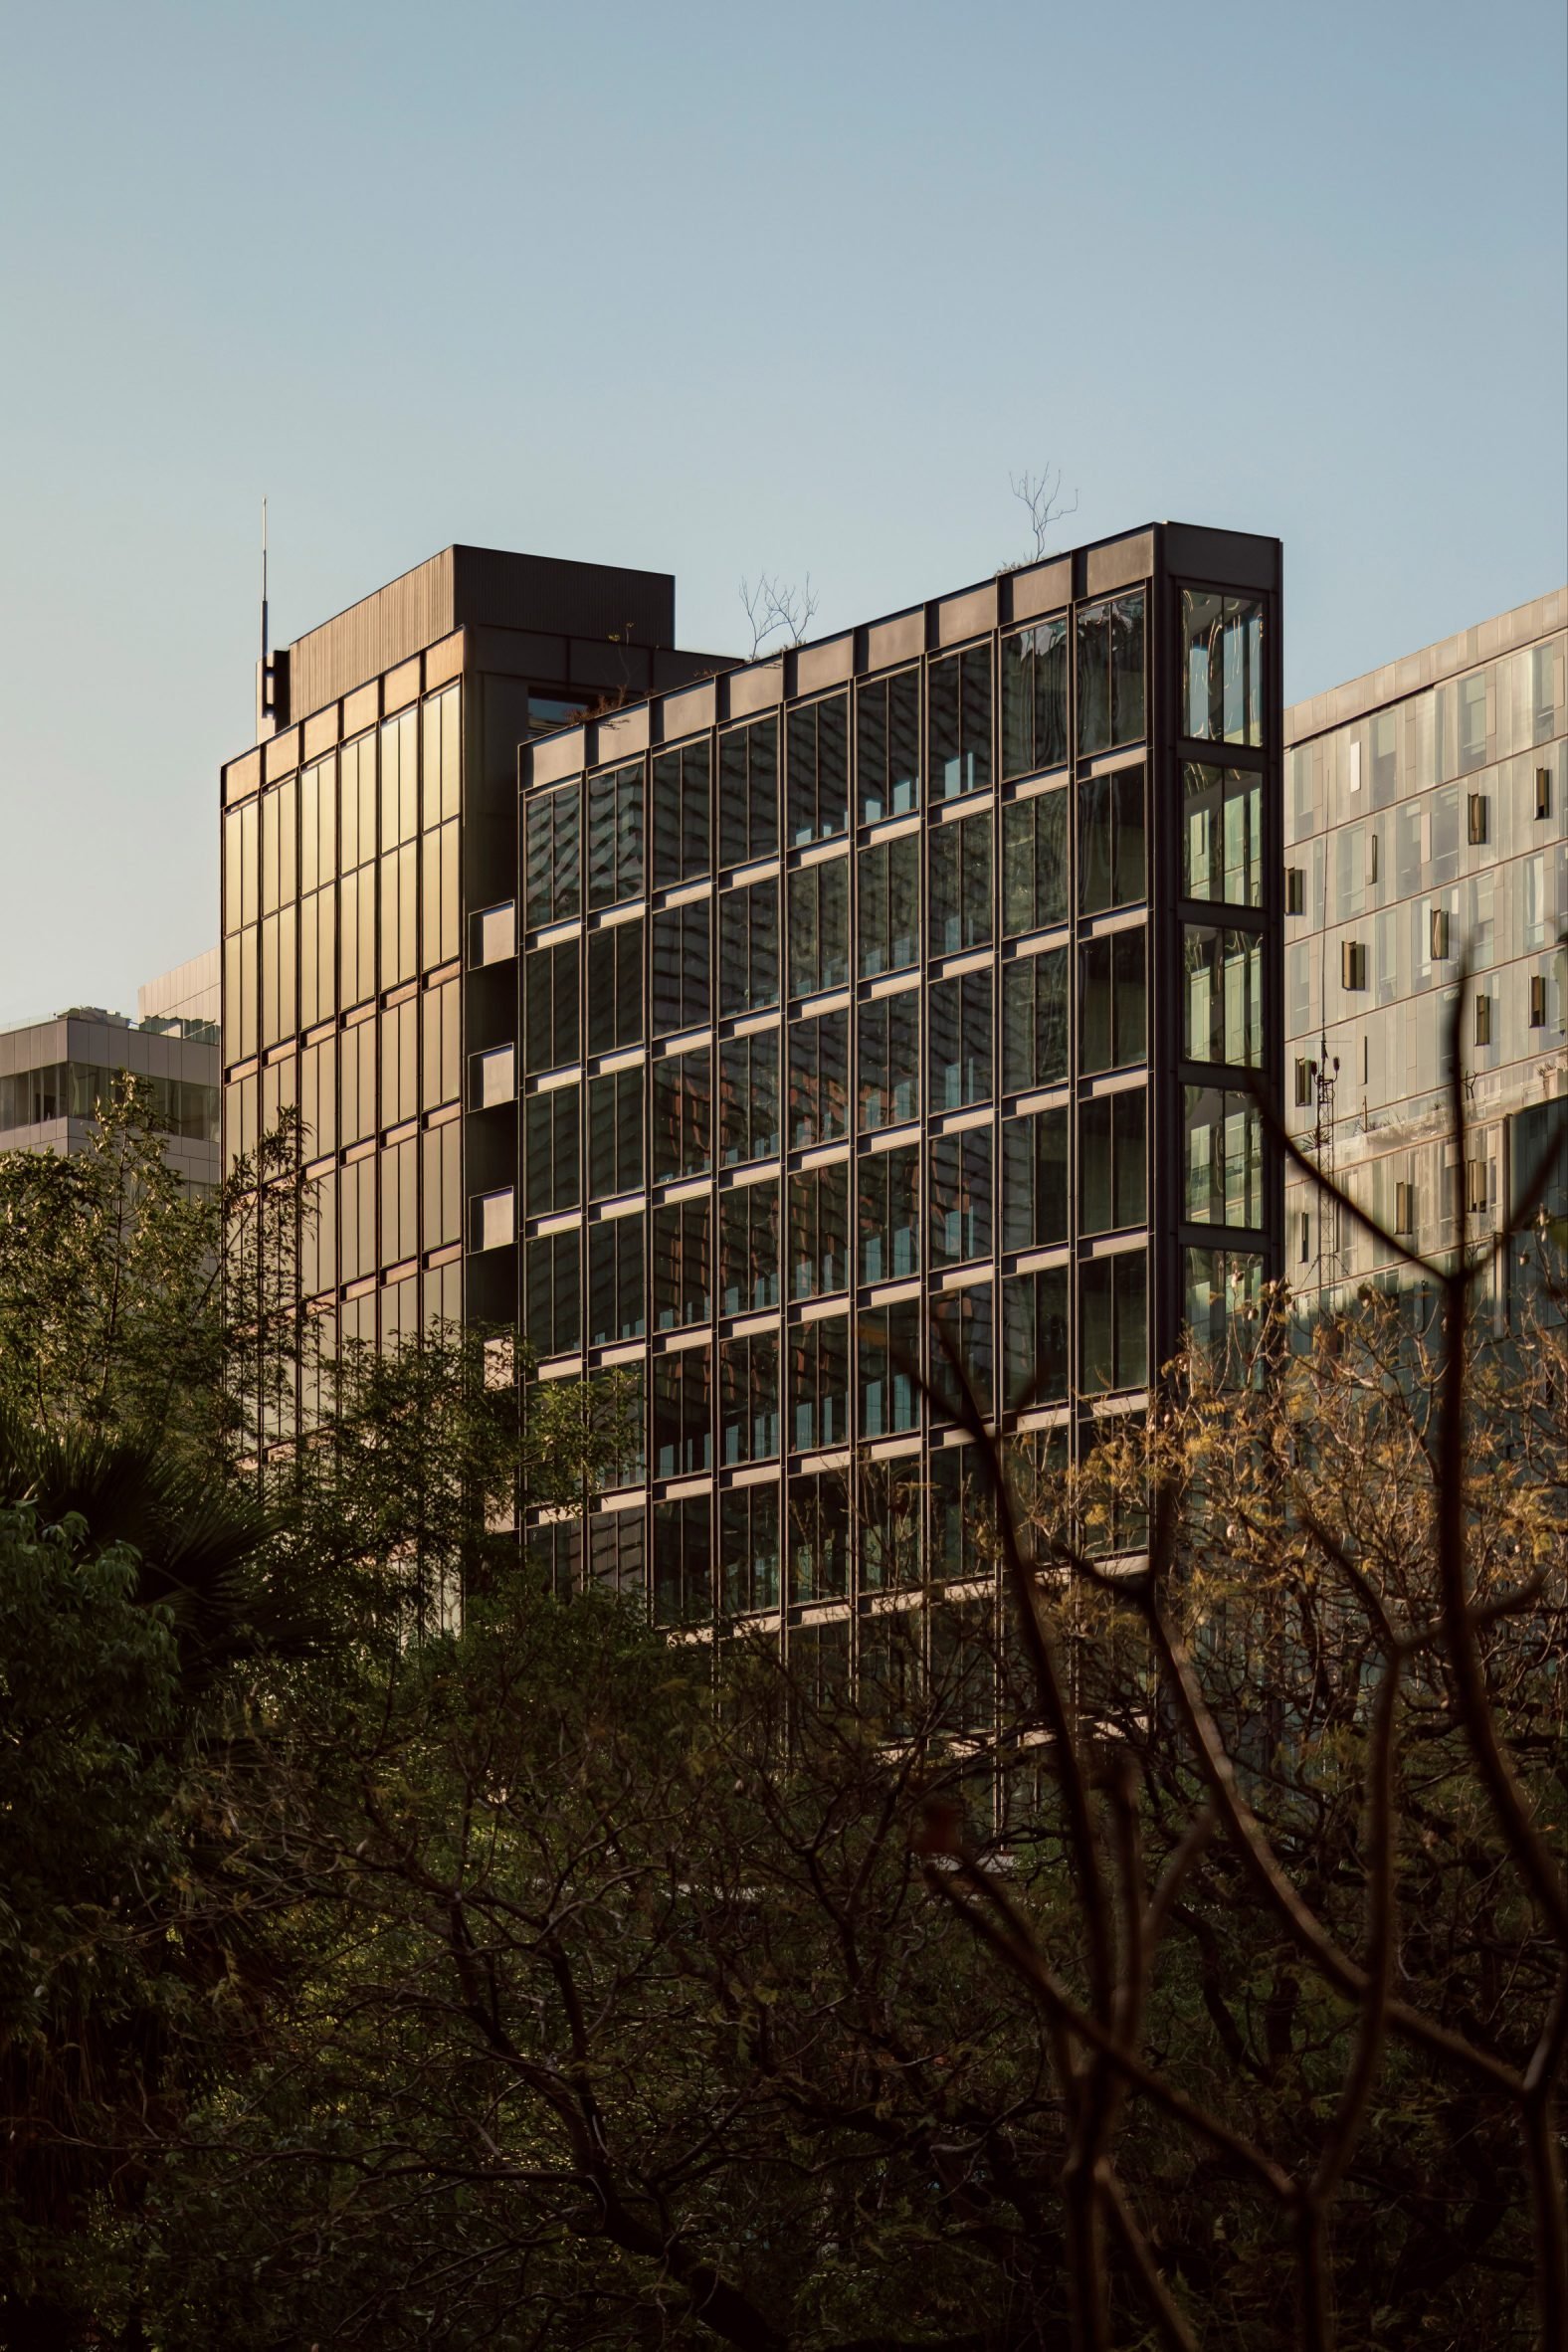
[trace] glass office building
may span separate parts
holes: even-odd
[[[1440,1259],[1455,1247],[1461,1187],[1470,1234],[1488,1241],[1546,1154],[1558,1155],[1543,1203],[1559,1249],[1568,1243],[1568,710],[1565,697],[1568,591],[1557,591],[1286,711],[1286,1121],[1300,1144],[1400,1241]],[[1287,1278],[1311,1309],[1366,1280],[1400,1281],[1397,1257],[1323,1202],[1305,1178],[1287,1184]],[[1446,1046],[1465,960],[1461,1036],[1470,1129],[1463,1163],[1452,1138]],[[1493,1269],[1499,1314],[1521,1274],[1518,1253]]]
[[[515,1180],[515,1146],[492,1120],[467,1118],[462,1078],[473,1029],[467,946],[472,908],[491,903],[516,860],[516,746],[569,716],[708,673],[713,661],[673,651],[674,583],[667,575],[454,546],[276,655],[259,697],[258,742],[222,770],[222,1129],[228,1164],[297,1108],[312,1207],[299,1236],[301,1293],[328,1361],[344,1337],[392,1349],[434,1317],[457,1319],[489,1311],[465,1281],[465,1200]]]
[[[1220,1349],[1283,1265],[1282,1182],[1250,1088],[1281,1086],[1280,548],[1275,540],[1167,523],[1009,572],[961,592],[520,743],[516,870],[473,921],[468,1127],[488,1138],[472,1163],[509,1171],[468,1200],[469,1296],[523,1328],[543,1378],[622,1370],[640,1399],[641,1441],[586,1517],[538,1524],[530,1539],[561,1585],[589,1577],[646,1595],[656,1623],[689,1628],[745,1619],[780,1628],[803,1670],[844,1671],[902,1594],[978,1576],[970,1454],[955,1420],[956,1377],[1046,1461],[1072,1460],[1146,1407],[1151,1382],[1188,1327]]]

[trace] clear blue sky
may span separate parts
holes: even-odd
[[[1165,514],[1279,533],[1286,544],[1288,694],[1299,696],[1561,583],[1565,575],[1565,62],[1562,0],[1412,0],[982,4],[552,6],[65,0],[9,12],[0,93],[5,488],[0,526],[0,1021],[80,1000],[132,1005],[134,984],[216,936],[215,768],[251,737],[258,499],[272,497],[275,635],[284,642],[454,538],[675,570],[685,643],[735,646],[742,572],[812,573],[826,630],[982,575],[1025,549],[1008,472],[1056,461],[1080,499],[1067,534],[1087,539]]]

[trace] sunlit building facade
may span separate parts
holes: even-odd
[[[473,988],[492,982],[471,1079],[470,1127],[494,1130],[483,1164],[516,1169],[470,1202],[470,1295],[521,1324],[543,1378],[620,1371],[638,1400],[640,1442],[587,1515],[537,1522],[530,1542],[560,1586],[591,1578],[646,1597],[656,1623],[691,1628],[745,1620],[780,1632],[801,1670],[842,1675],[906,1596],[991,1575],[975,1551],[974,1458],[959,1424],[958,1381],[1046,1462],[1073,1460],[1136,1415],[1185,1328],[1221,1347],[1283,1267],[1282,1181],[1251,1088],[1278,1097],[1283,1068],[1279,543],[1267,538],[1163,524],[1073,552],[520,744],[516,874],[475,923]]]
[[[1456,1246],[1461,1199],[1470,1237],[1489,1242],[1544,1164],[1545,1241],[1568,1245],[1568,710],[1565,700],[1568,590],[1558,590],[1286,711],[1286,1122],[1305,1150],[1404,1247],[1442,1262]],[[1367,1281],[1410,1286],[1399,1254],[1327,1204],[1306,1178],[1287,1184],[1286,1275],[1309,1313]],[[1447,1038],[1458,1009],[1469,1132],[1462,1155],[1452,1130]],[[1513,1251],[1491,1269],[1499,1318],[1537,1255]]]
[[[310,1204],[299,1233],[299,1291],[327,1364],[345,1339],[395,1349],[432,1318],[459,1320],[489,1311],[466,1281],[466,1201],[516,1180],[514,1136],[466,1114],[465,1056],[489,1042],[490,984],[471,919],[515,868],[517,744],[583,710],[688,681],[713,663],[673,650],[674,584],[670,576],[455,545],[271,657],[259,690],[258,742],[222,770],[222,1062],[224,1153],[231,1165],[290,1111],[297,1112]],[[319,1400],[309,1392],[297,1401],[307,1419]]]

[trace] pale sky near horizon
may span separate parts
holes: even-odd
[[[135,985],[216,939],[216,767],[251,739],[259,498],[271,497],[274,639],[285,642],[454,539],[675,571],[682,643],[741,650],[740,575],[812,576],[824,632],[983,576],[1028,546],[1008,475],[1057,463],[1078,502],[1058,543],[1100,537],[1160,515],[1278,533],[1286,545],[1286,692],[1292,700],[1548,590],[1568,577],[1566,31],[1560,0],[1268,6],[837,0],[766,13],[675,0],[660,8],[291,0],[264,10],[161,0],[12,2],[0,55],[0,419],[5,457],[0,532],[0,1025],[86,1001],[133,1010]]]

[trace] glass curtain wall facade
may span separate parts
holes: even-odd
[[[1557,1152],[1543,1205],[1560,1251],[1568,1240],[1568,714],[1565,702],[1568,591],[1560,591],[1286,712],[1286,1117],[1295,1138],[1388,1232],[1440,1259],[1455,1247],[1461,1186],[1471,1235],[1488,1238],[1546,1153]],[[1402,1286],[1398,1258],[1328,1206],[1304,1178],[1287,1185],[1287,1278],[1310,1310],[1369,1278]],[[1463,1166],[1451,1139],[1447,1064],[1448,1024],[1459,1003],[1470,1131]],[[1497,1268],[1499,1313],[1521,1271]]]
[[[1164,526],[1069,556],[522,748],[515,1031],[473,1080],[488,1119],[519,1129],[519,1186],[494,1202],[490,1235],[500,1261],[514,1253],[519,1320],[545,1375],[623,1369],[642,1398],[642,1445],[587,1519],[541,1523],[532,1541],[561,1586],[592,1577],[645,1594],[656,1623],[690,1628],[744,1618],[782,1631],[801,1669],[830,1679],[876,1658],[880,1613],[933,1587],[962,1589],[976,1575],[976,1477],[955,1414],[957,1379],[1042,1459],[1071,1459],[1145,1404],[1187,1321],[1215,1345],[1280,1269],[1281,1187],[1249,1087],[1279,1084],[1279,558],[1277,542]]]
[[[229,1166],[290,1110],[297,1112],[309,1184],[300,1240],[300,1292],[318,1317],[322,1354],[335,1355],[338,1336],[393,1346],[429,1319],[462,1317],[460,829],[462,802],[463,685],[459,679],[364,727],[224,811],[225,1149]]]
[[[485,1240],[485,1200],[516,1182],[515,1140],[468,1117],[464,1069],[512,1018],[496,1012],[491,956],[511,951],[518,740],[652,683],[709,674],[712,661],[667,648],[674,615],[674,582],[664,576],[462,547],[450,549],[297,642],[276,665],[286,702],[272,735],[224,769],[222,818],[223,1148],[228,1167],[295,1111],[307,1184],[298,1238],[298,1292],[327,1365],[346,1341],[395,1350],[435,1321],[512,1320],[514,1297],[494,1298],[492,1261],[468,1250],[472,1230]],[[313,1378],[297,1405],[307,1423],[322,1403]],[[618,643],[629,612],[646,644]]]

